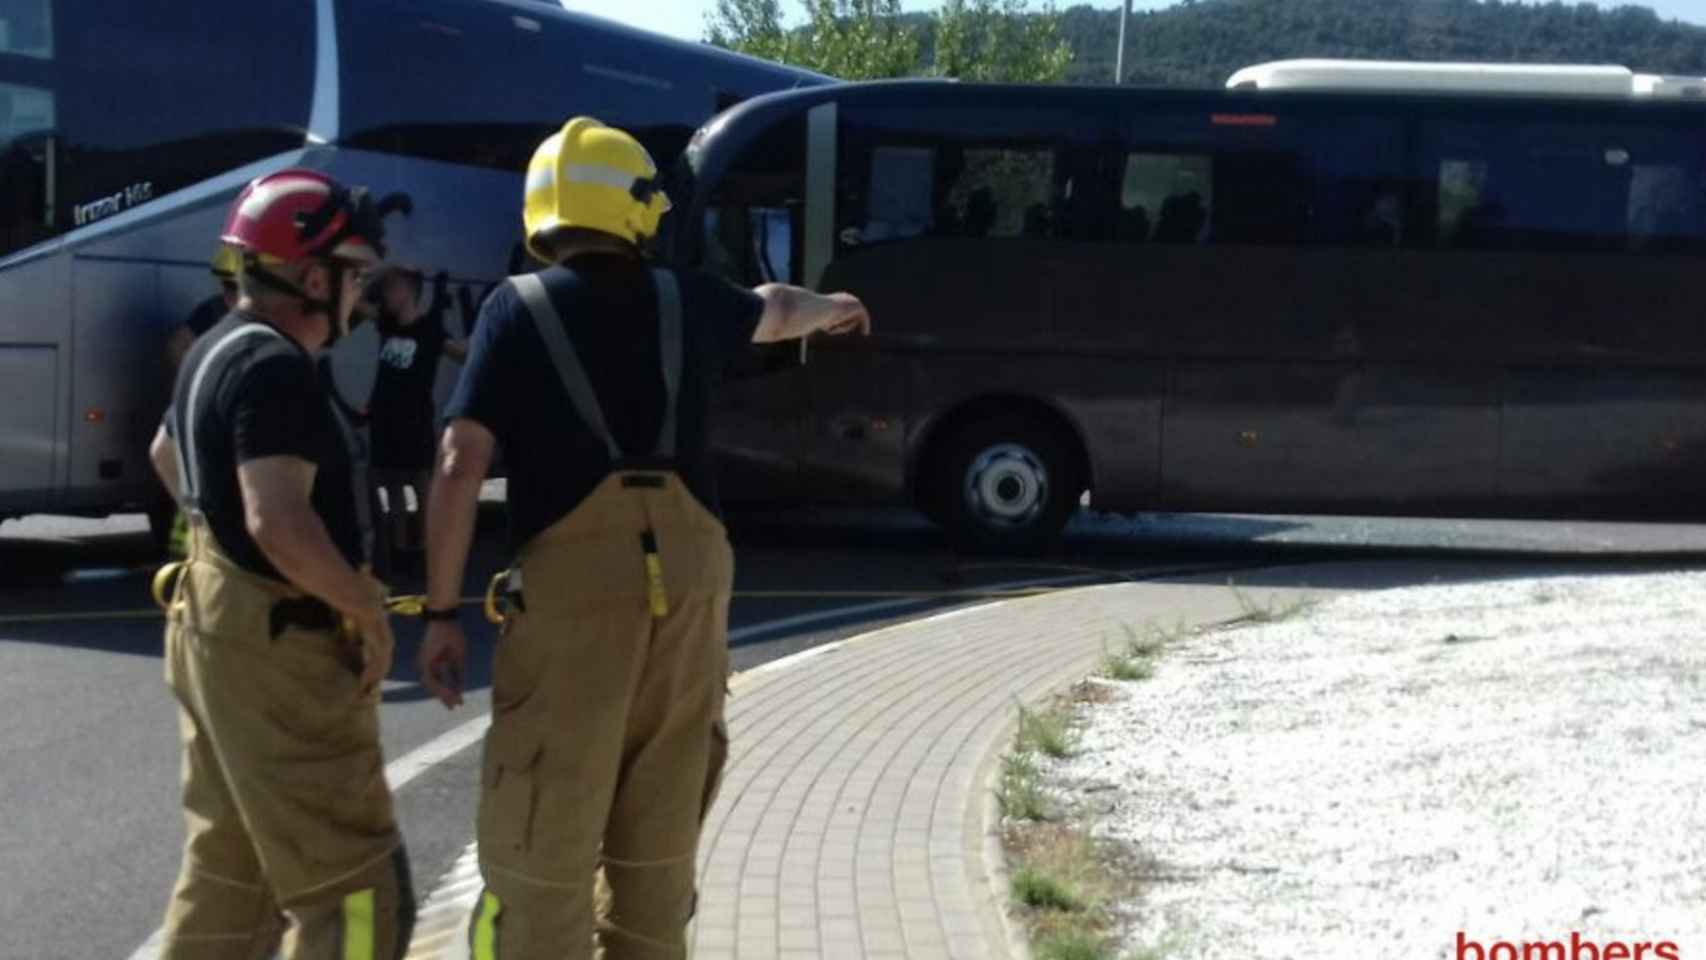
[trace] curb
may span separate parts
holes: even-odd
[[[1004,943],[1009,960],[1033,960],[1029,937],[1008,908],[1010,897],[1010,872],[1002,841],[1003,818],[997,798],[995,781],[1003,753],[1002,744],[1010,743],[1017,731],[1017,720],[1004,724],[995,746],[980,763],[976,780],[981,798],[981,860],[988,887],[988,900],[981,905],[987,943]]]

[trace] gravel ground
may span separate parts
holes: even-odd
[[[1702,641],[1706,573],[1408,588],[1336,600],[1283,623],[1239,628],[1187,639],[1166,651],[1154,680],[1119,685],[1112,702],[1089,709],[1079,754],[1047,769],[1051,782],[1097,814],[1096,833],[1130,842],[1159,861],[1158,879],[1130,910],[1132,951],[1163,946],[1166,958],[1426,958],[1458,956],[1458,933],[1490,950],[1496,942],[1628,943],[1629,953],[1582,953],[1559,960],[1655,960],[1638,944],[1670,941],[1678,958],[1706,958],[1706,649]],[[1504,952],[1478,956],[1471,948],[1469,960],[1520,960]]]

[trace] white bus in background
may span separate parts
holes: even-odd
[[[431,275],[448,270],[458,308],[448,313],[453,329],[486,287],[520,265],[520,176],[534,145],[572,114],[589,114],[633,130],[665,164],[685,147],[692,130],[721,109],[757,93],[827,82],[827,78],[639,31],[532,0],[0,0],[0,518],[40,512],[92,515],[149,508],[162,500],[144,451],[169,394],[165,341],[198,302],[216,292],[207,268],[227,205],[249,178],[293,164],[323,169],[342,180],[412,197],[413,216],[389,220],[392,256]],[[338,349],[339,391],[358,407],[372,384],[375,345],[371,329]]]

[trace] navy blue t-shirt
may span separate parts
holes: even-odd
[[[510,284],[497,286],[482,308],[469,345],[469,354],[448,410],[448,417],[473,419],[495,434],[507,465],[511,544],[516,550],[575,509],[609,473],[612,465],[606,445],[579,418],[524,304]],[[633,256],[584,255],[540,273],[591,382],[610,430],[626,456],[652,455],[663,425],[665,390],[661,365],[656,297],[649,266]],[[678,409],[677,470],[689,489],[709,511],[718,508],[708,449],[709,415],[713,393],[727,361],[749,343],[763,312],[763,302],[756,294],[702,271],[677,270],[684,313],[684,357]]]

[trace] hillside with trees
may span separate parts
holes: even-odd
[[[1706,28],[1663,20],[1644,6],[1606,10],[1588,3],[1534,5],[1492,0],[1189,0],[1174,8],[1133,15],[1128,36],[1126,83],[1219,86],[1240,67],[1269,60],[1299,57],[1344,57],[1416,60],[1621,64],[1643,72],[1706,75]],[[1065,78],[1070,82],[1108,83],[1113,78],[1118,12],[1079,5],[1061,12],[1060,32],[1075,54]]]
[[[1587,3],[1523,3],[1504,0],[1185,0],[1175,7],[1133,14],[1128,40],[1126,83],[1219,87],[1238,67],[1293,56],[1504,62],[1623,64],[1639,71],[1706,76],[1706,27],[1665,20],[1646,7],[1603,8]],[[948,76],[966,79],[1110,83],[1113,78],[1119,14],[1107,4],[1046,7],[1040,0],[947,0],[933,12],[902,14],[898,0],[721,0],[707,27],[712,42],[854,79],[901,76]],[[802,13],[806,25],[786,30],[782,24]]]

